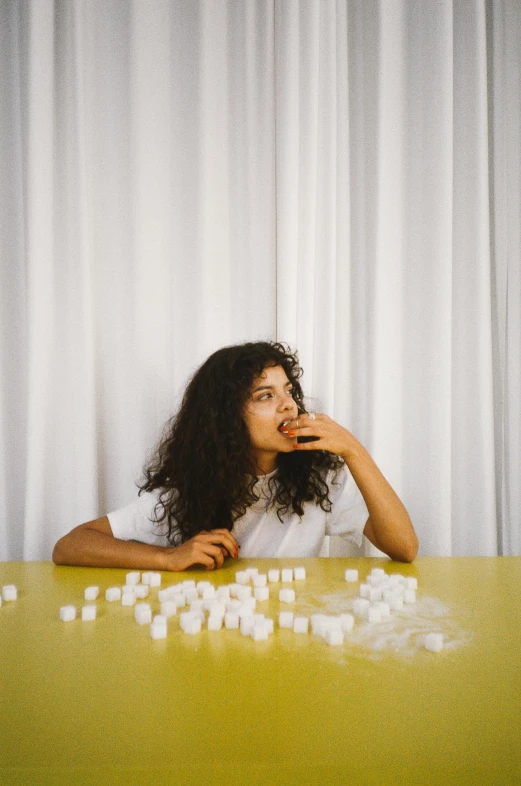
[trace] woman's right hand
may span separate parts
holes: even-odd
[[[222,567],[226,557],[238,558],[239,552],[239,546],[230,531],[226,529],[218,529],[209,531],[201,531],[192,538],[179,546],[165,549],[165,563],[163,569],[171,571],[182,571],[194,565],[203,565],[207,570],[211,570]]]

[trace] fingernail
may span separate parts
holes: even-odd
[[[299,445],[300,444],[297,443],[293,444],[294,449],[298,449]]]
[[[296,432],[292,430],[288,430],[286,433],[290,436],[295,436]]]

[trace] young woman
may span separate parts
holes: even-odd
[[[195,564],[211,569],[222,567],[225,557],[317,557],[325,534],[344,534],[360,545],[363,536],[393,559],[408,562],[416,557],[418,542],[407,511],[363,446],[350,432],[324,414],[305,413],[297,355],[280,343],[258,342],[223,348],[211,355],[190,380],[178,414],[167,423],[163,437],[145,471],[139,494],[128,506],[77,527],[57,542],[52,557],[56,564],[181,571]]]

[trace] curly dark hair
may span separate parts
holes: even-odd
[[[242,413],[253,383],[267,367],[282,366],[293,387],[292,395],[300,413],[304,413],[303,394],[299,379],[302,375],[297,352],[292,353],[286,345],[274,342],[254,342],[222,348],[211,355],[194,374],[187,387],[178,413],[166,423],[163,435],[151,459],[143,470],[146,479],[139,487],[139,494],[160,489],[155,515],[158,522],[168,521],[168,541],[173,545],[179,545],[203,530],[222,528],[232,529],[233,525],[259,498],[255,491],[256,471],[251,454],[249,434]],[[332,509],[326,477],[328,470],[338,470],[345,463],[339,457],[325,450],[279,453],[276,474],[270,478],[271,506],[275,507],[280,520],[291,510],[302,517],[304,512],[303,503],[314,501],[325,511]]]

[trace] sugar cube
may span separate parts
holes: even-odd
[[[230,611],[225,614],[224,621],[226,629],[239,629],[239,618],[238,614]]]
[[[371,602],[375,602],[382,601],[382,591],[380,587],[371,586],[369,590],[369,599]]]
[[[195,580],[183,580],[185,581],[181,582],[181,587],[184,589],[192,589],[196,588],[196,584]]]
[[[260,574],[260,573],[253,576],[253,585],[255,588],[259,588],[266,587],[267,583],[267,575],[265,574]]]
[[[76,609],[73,605],[68,605],[60,608],[60,619],[65,622],[72,621],[76,619]]]
[[[416,591],[413,589],[406,589],[404,593],[403,598],[404,603],[411,604],[417,603],[416,602]]]
[[[295,601],[295,590],[288,588],[284,588],[279,591],[279,602],[290,603]]]
[[[135,619],[139,625],[150,624],[152,621],[152,612],[149,604],[143,603],[141,604],[136,604],[135,609]]]
[[[297,581],[305,580],[306,576],[306,571],[304,567],[295,567],[293,572],[294,576],[294,579]]]
[[[84,598],[89,601],[93,601],[97,599],[99,595],[99,586],[90,586],[85,589],[84,594]]]
[[[433,652],[440,652],[443,648],[443,634],[439,633],[430,633],[425,635],[424,640],[424,645],[427,650]]]
[[[333,646],[337,646],[343,644],[344,638],[344,634],[341,629],[335,628],[331,628],[326,631],[325,635],[325,639],[328,644]]]
[[[121,600],[122,593],[120,587],[112,587],[107,589],[105,593],[105,597],[107,601],[112,602]]]
[[[135,598],[143,599],[148,596],[149,592],[149,586],[147,585],[141,584],[136,584],[134,587]]]
[[[237,571],[236,574],[235,579],[236,577],[236,583],[240,585],[244,585],[248,584],[249,580],[249,577],[246,571]]]
[[[402,610],[404,604],[402,595],[393,595],[388,602],[391,609],[397,611]]]
[[[179,622],[181,628],[184,629],[185,626],[190,620],[199,618],[196,613],[189,611],[180,613]]]
[[[140,583],[140,580],[141,576],[140,572],[130,572],[126,574],[126,585],[129,586],[134,586]]]
[[[341,631],[342,629],[341,624],[341,620],[339,616],[319,615],[312,617],[312,630],[314,634],[324,637],[328,631],[333,629]]]
[[[286,628],[290,629],[293,628],[294,618],[294,613],[290,611],[281,611],[279,614],[279,628]]]
[[[273,634],[274,630],[274,622],[272,618],[266,618],[263,620],[263,624],[267,630],[268,634],[269,635]]]
[[[226,610],[225,604],[218,601],[214,599],[214,600],[204,602],[206,608],[212,616],[219,616],[222,618],[224,617]]]
[[[268,631],[266,627],[262,622],[253,626],[250,634],[252,639],[255,641],[262,641],[268,639]]]
[[[312,630],[313,634],[323,636],[325,633],[327,622],[327,615],[321,614],[313,614],[311,617],[311,622]]]
[[[207,625],[209,631],[217,631],[221,630],[223,622],[223,618],[219,615],[210,614]]]
[[[216,594],[217,598],[221,601],[225,601],[230,599],[230,590],[229,586],[221,586],[217,588]]]
[[[17,589],[15,585],[5,585],[2,589],[2,597],[4,601],[13,601],[17,600]]]
[[[193,635],[200,633],[202,624],[200,619],[196,617],[191,617],[186,623],[183,629],[186,634]]]
[[[417,578],[413,577],[409,577],[405,579],[405,587],[408,589],[418,590],[418,582]]]
[[[240,631],[243,636],[250,636],[254,626],[255,622],[253,616],[246,617],[242,617],[240,621]]]
[[[248,581],[252,581],[254,577],[255,576],[259,573],[259,569],[250,567],[245,570],[246,575],[248,579]]]
[[[270,569],[267,574],[269,583],[275,583],[279,582],[280,578],[280,570],[278,569]]]
[[[356,598],[353,603],[353,609],[355,613],[359,616],[363,616],[367,614],[367,611],[370,605],[369,600],[364,598]]]
[[[260,587],[255,587],[254,592],[254,596],[257,601],[265,601],[269,599],[269,588],[266,586],[258,586]]]
[[[154,621],[150,626],[150,634],[152,639],[163,639],[167,638],[167,628],[166,624],[159,622]]]
[[[307,617],[298,616],[294,618],[293,631],[295,633],[300,633],[304,634],[308,633],[309,621]]]
[[[371,589],[370,585],[366,583],[361,583],[359,587],[359,594],[361,598],[369,598],[369,594]]]
[[[372,624],[381,622],[381,612],[379,608],[375,606],[370,606],[367,612],[367,617],[368,621]]]
[[[167,600],[160,603],[160,612],[163,617],[169,618],[175,616],[177,612],[177,606],[175,602],[171,600]]]
[[[83,621],[92,621],[96,619],[96,606],[91,604],[87,605],[83,605],[82,610],[81,617]]]
[[[385,570],[384,570],[380,568],[373,568],[371,572],[372,577],[373,576],[377,576],[381,577],[385,576]]]
[[[348,633],[353,629],[354,625],[354,619],[353,615],[345,613],[340,615],[340,625],[343,632]]]
[[[237,598],[242,601],[243,601],[248,598],[252,597],[252,587],[248,585],[246,586],[241,586],[237,591]]]
[[[357,582],[359,574],[358,575],[358,570],[352,569],[347,569],[345,572],[345,581],[348,582]]]
[[[134,606],[136,602],[136,596],[133,590],[127,592],[125,587],[122,593],[121,602],[122,606]]]
[[[161,584],[161,574],[157,572],[143,572],[141,579],[142,583],[151,587],[159,587]],[[195,581],[194,584],[195,587]]]
[[[293,569],[289,568],[286,568],[281,570],[281,579],[283,583],[292,582],[293,580]]]

